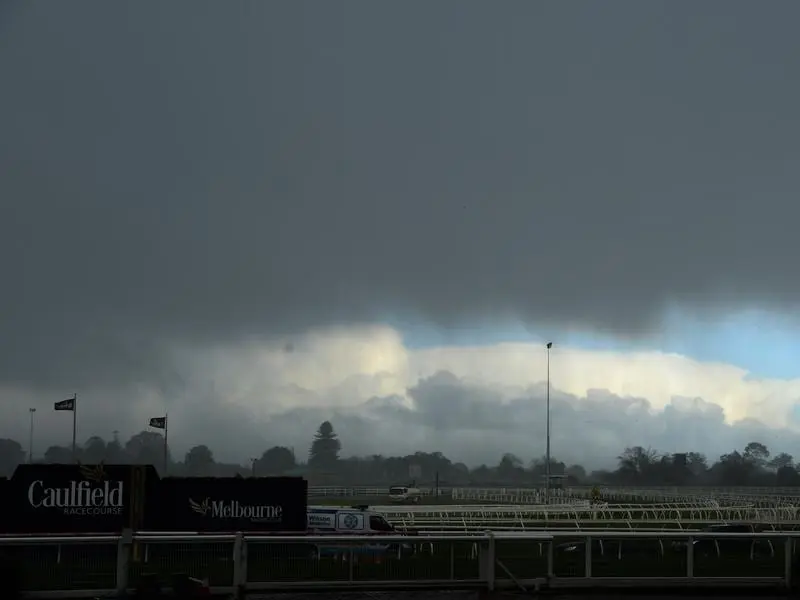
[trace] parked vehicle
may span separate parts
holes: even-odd
[[[389,497],[392,502],[401,503],[411,503],[416,504],[420,502],[422,497],[421,491],[412,485],[413,486],[392,486],[389,490]]]
[[[349,534],[384,534],[397,533],[395,528],[381,514],[371,510],[366,506],[355,506],[350,508],[328,507],[308,507],[308,530],[312,533],[322,534],[326,533]]]
[[[308,533],[316,535],[378,535],[382,536],[391,535],[402,535],[381,514],[371,510],[366,506],[355,506],[348,508],[326,507],[309,507],[308,512]],[[317,556],[328,556],[371,555],[396,554],[400,555],[413,552],[413,547],[407,544],[392,544],[383,542],[361,544],[354,546],[350,544],[316,544],[315,549]]]

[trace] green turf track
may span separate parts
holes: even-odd
[[[307,558],[308,546],[252,544],[248,547],[248,582],[283,581],[345,581],[351,578],[362,581],[444,579],[478,579],[479,567],[472,542],[435,542],[432,555],[426,552],[400,558],[357,556],[354,561],[334,557]],[[63,545],[59,548],[42,546],[14,548],[14,555],[23,571],[27,589],[44,590],[114,588],[116,566],[116,547],[112,545]],[[137,546],[136,559],[130,566],[130,580],[133,585],[143,573],[158,573],[166,579],[176,571],[207,580],[213,585],[230,585],[233,577],[232,543],[198,544],[154,544]],[[621,559],[614,551],[605,556],[593,555],[592,570],[594,576],[662,577],[681,576],[686,573],[686,555],[667,549],[664,554],[654,542],[647,546],[623,551]],[[784,543],[775,538],[773,557],[724,556],[720,558],[695,556],[695,576],[782,576],[784,567]],[[498,540],[496,544],[498,561],[517,578],[531,578],[546,575],[546,545],[530,541]],[[579,551],[569,555],[557,554],[554,563],[555,576],[563,577],[583,577],[585,556]],[[497,568],[497,576],[504,577],[503,569]]]

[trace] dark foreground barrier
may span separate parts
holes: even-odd
[[[22,583],[22,574],[24,567],[14,554],[5,548],[0,548],[0,597],[4,600],[17,600],[21,597]]]
[[[6,549],[14,553],[24,572],[23,589],[65,598],[70,590],[83,590],[82,597],[110,597],[130,588],[168,586],[180,575],[204,581],[212,594],[248,593],[270,595],[280,592],[388,591],[399,590],[414,591],[468,589],[488,591],[501,589],[526,591],[529,599],[537,589],[557,596],[559,591],[582,596],[581,591],[635,589],[646,594],[658,591],[679,594],[704,588],[707,593],[743,590],[786,593],[793,580],[790,561],[796,557],[800,533],[740,534],[688,531],[579,531],[523,532],[430,535],[423,546],[419,538],[402,536],[354,535],[170,534],[145,533],[120,539],[116,536],[75,536],[71,543],[64,538],[6,542]],[[749,540],[763,551],[727,553],[727,543],[736,539]],[[691,541],[704,542],[707,548],[720,543],[722,553],[707,553]],[[320,551],[300,554],[291,549],[310,545]],[[569,551],[577,537],[588,542]]]
[[[20,465],[9,480],[0,480],[0,495],[4,503],[4,510],[0,511],[0,534],[116,533],[125,529],[159,531],[207,531],[300,532],[306,530],[307,482],[301,478],[160,478],[152,465],[87,465],[54,464],[50,465]]]

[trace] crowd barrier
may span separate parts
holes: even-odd
[[[790,588],[796,580],[797,533],[759,533],[594,531],[499,533],[411,536],[312,536],[248,534],[197,534],[132,533],[129,529],[120,535],[0,537],[0,550],[5,561],[14,561],[22,571],[24,588],[30,598],[79,597],[94,598],[132,592],[146,574],[164,575],[179,572],[207,580],[211,593],[242,596],[259,593],[346,589],[367,591],[428,589],[525,590],[618,587],[654,588],[719,586]]]

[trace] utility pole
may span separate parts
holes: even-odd
[[[546,456],[545,475],[546,479],[545,484],[545,502],[548,506],[550,502],[551,468],[551,419],[550,396],[550,353],[553,343],[549,341],[546,345],[546,436]]]

